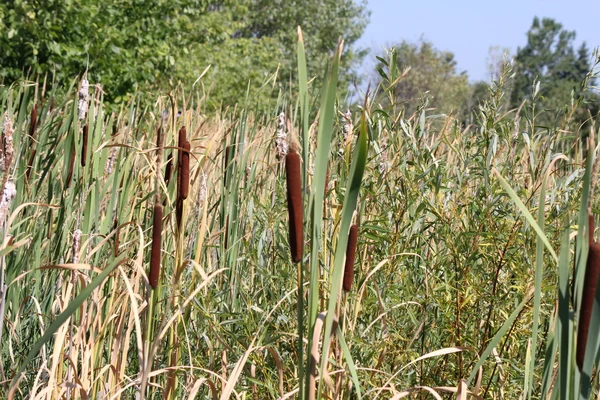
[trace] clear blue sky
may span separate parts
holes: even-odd
[[[372,53],[367,58],[363,67],[364,72],[372,68],[374,55],[382,52],[384,47],[404,40],[416,42],[421,37],[432,42],[436,48],[453,52],[460,72],[466,70],[471,81],[489,79],[487,61],[490,47],[497,46],[510,49],[510,54],[514,54],[517,47],[526,45],[526,34],[535,16],[553,18],[562,24],[565,29],[577,31],[576,44],[586,41],[590,50],[600,45],[600,0],[507,0],[501,1],[479,0],[431,0],[427,1],[385,0],[368,0],[368,7],[371,12],[370,22],[358,44],[362,48],[370,48]]]

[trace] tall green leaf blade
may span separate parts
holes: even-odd
[[[320,371],[320,379],[327,367],[328,359],[327,353],[330,346],[332,329],[336,310],[336,306],[341,292],[349,230],[351,225],[353,215],[357,204],[358,196],[367,159],[368,146],[367,139],[366,117],[364,111],[361,120],[361,131],[359,135],[351,168],[351,172],[348,178],[346,194],[343,202],[341,223],[333,263],[333,275],[331,279],[331,286],[329,294],[329,300],[324,333]],[[321,393],[322,379],[319,380],[319,394]]]

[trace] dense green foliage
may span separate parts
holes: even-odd
[[[336,94],[335,72],[328,72],[319,110],[304,108],[319,101],[300,73],[298,89],[309,97],[306,102],[272,103],[273,113],[263,114],[240,108],[210,113],[194,100],[196,93],[175,93],[174,104],[160,103],[148,111],[133,104],[117,114],[107,113],[102,101],[90,103],[90,111],[81,117],[77,103],[86,96],[72,91],[62,103],[40,102],[40,84],[23,83],[0,89],[5,138],[11,135],[16,157],[0,172],[15,185],[15,198],[4,196],[0,206],[0,225],[5,236],[0,251],[0,265],[7,288],[0,346],[2,389],[12,385],[22,398],[48,391],[48,398],[74,397],[155,398],[179,399],[197,391],[197,398],[292,398],[311,399],[311,388],[335,399],[390,397],[427,390],[444,395],[468,390],[481,398],[517,396],[535,400],[550,392],[578,394],[578,383],[586,381],[569,358],[578,321],[580,290],[567,296],[567,286],[581,287],[587,240],[587,201],[595,213],[600,207],[590,183],[595,152],[567,120],[559,119],[553,136],[535,121],[553,114],[537,107],[537,95],[524,104],[522,114],[506,109],[505,99],[512,75],[508,64],[477,111],[478,126],[464,127],[456,118],[428,112],[424,101],[409,118],[392,103],[383,105],[371,97],[350,116]],[[287,226],[286,177],[274,143],[284,137],[303,148],[306,258],[295,266],[290,260]],[[177,130],[185,124],[191,145],[190,194],[182,204],[181,222],[176,222],[178,176],[165,177],[169,158],[177,166]],[[155,204],[163,205],[160,284],[151,291],[147,277]],[[360,224],[353,290],[339,291],[349,222]],[[392,55],[385,63],[381,92],[393,99],[398,75]],[[161,111],[187,103],[180,116]],[[319,129],[308,129],[308,121],[318,114]],[[275,118],[281,109],[289,110],[282,124]],[[311,369],[311,342],[318,361]],[[32,118],[33,105],[39,105],[35,127]],[[580,99],[573,99],[566,107],[581,107]],[[598,348],[593,342],[588,353],[595,357]],[[600,319],[596,318],[591,326],[600,330]],[[597,381],[590,392],[598,396]]]
[[[8,1],[0,1],[0,74],[8,83],[24,73],[32,77],[47,74],[58,80],[70,80],[88,70],[91,83],[102,83],[107,100],[120,102],[133,94],[134,90],[171,89],[180,81],[190,87],[210,64],[209,78],[202,81],[211,92],[210,99],[215,105],[224,100],[228,104],[244,98],[249,85],[254,89],[277,75],[271,82],[285,88],[291,79],[295,82],[292,56],[295,46],[295,27],[301,25],[308,36],[307,53],[311,61],[309,71],[316,73],[324,68],[328,51],[334,48],[339,37],[344,37],[347,45],[344,64],[348,79],[352,76],[351,68],[361,57],[351,46],[360,36],[366,24],[367,15],[364,4],[349,0],[272,1],[256,0],[126,0],[88,0]]]
[[[393,62],[398,73],[398,82],[394,85],[393,102],[397,105],[403,106],[407,115],[411,115],[416,110],[423,98],[429,98],[427,105],[442,113],[452,113],[456,115],[464,115],[470,91],[466,72],[459,73],[456,69],[456,62],[452,53],[447,51],[441,51],[435,48],[431,42],[425,41],[415,44],[404,41],[391,49]],[[382,69],[387,66],[382,58],[377,70],[383,79],[388,79]]]
[[[576,51],[573,44],[576,35],[574,31],[568,31],[563,29],[562,25],[554,20],[546,18],[542,19],[535,18],[530,29],[527,34],[527,44],[523,47],[518,49],[515,58],[515,68],[516,76],[511,95],[511,106],[519,107],[521,101],[532,96],[536,82],[540,83],[540,95],[545,98],[539,105],[559,112],[568,102],[573,90],[577,96],[583,91],[580,85],[590,70],[590,52],[584,42]],[[588,115],[582,115],[579,119],[586,119]]]

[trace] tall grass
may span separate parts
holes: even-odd
[[[0,88],[0,113],[13,123],[14,162],[3,173],[14,186],[14,198],[0,205],[6,208],[0,252],[3,281],[0,328],[0,393],[17,398],[304,398],[467,398],[590,398],[598,395],[597,369],[600,325],[599,293],[594,294],[584,354],[577,338],[583,306],[591,301],[586,275],[589,230],[588,213],[598,214],[592,175],[597,149],[597,115],[582,127],[573,125],[568,111],[558,113],[556,127],[538,127],[539,111],[535,90],[517,111],[506,109],[504,100],[511,77],[510,65],[490,88],[490,99],[478,107],[475,126],[427,108],[426,98],[414,115],[405,115],[401,106],[385,100],[402,75],[393,66],[393,53],[382,65],[383,84],[352,105],[340,102],[338,78],[343,42],[338,45],[320,88],[307,76],[303,37],[298,33],[298,88],[259,112],[250,94],[242,106],[208,112],[202,93],[178,89],[149,107],[135,101],[113,113],[106,112],[101,91],[76,80],[63,95],[39,82],[24,81]],[[302,203],[289,214],[288,190],[290,182],[277,151],[283,128],[298,161],[292,182],[302,187],[290,203]],[[301,237],[289,235],[289,219],[303,226]],[[281,112],[290,124],[278,123]]]

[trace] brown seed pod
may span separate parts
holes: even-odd
[[[186,130],[185,126],[182,126],[179,131],[178,136],[178,152],[177,167],[178,171],[177,184],[177,199],[180,200],[182,199],[182,184],[181,180],[182,176],[182,170],[184,153],[183,149],[185,148],[185,143],[187,142],[186,135]]]
[[[161,244],[162,224],[163,210],[162,205],[158,204],[154,206],[153,224],[152,239],[151,256],[149,276],[149,284],[153,290],[157,288],[160,274],[161,252]]]
[[[285,165],[286,173],[287,193],[289,221],[289,236],[292,261],[296,263],[301,261],[303,256],[303,202],[301,186],[301,182],[300,157],[293,147],[286,156],[286,161]]]
[[[189,192],[189,170],[191,145],[189,141],[186,141],[183,146],[184,150],[185,150],[182,155],[181,176],[181,199],[184,200],[188,198]]]
[[[351,289],[353,281],[355,256],[357,247],[358,229],[358,225],[354,224],[350,227],[347,247],[345,265],[343,283],[343,291],[349,292]]]
[[[32,142],[31,144],[32,148],[32,152],[27,165],[26,174],[26,179],[29,180],[30,178],[32,168],[36,153],[35,138],[36,129],[37,125],[37,105],[34,105],[32,111],[31,116],[31,120],[29,132],[29,136],[31,137]]]
[[[35,137],[35,135],[37,123],[37,104],[34,104],[31,114],[31,119],[30,124],[29,135],[33,140]]]
[[[84,167],[86,166],[87,153],[88,137],[88,124],[87,124],[83,127],[82,138],[82,145],[81,162],[81,166]]]
[[[589,328],[594,300],[596,293],[598,278],[600,275],[600,243],[593,242],[589,244],[589,249],[585,274],[579,318],[579,326],[577,332],[577,346],[576,357],[577,365],[581,371],[585,355]],[[593,219],[590,228],[590,235],[593,235]]]

